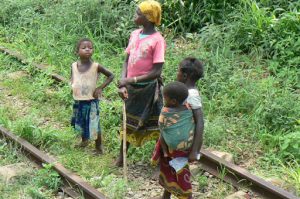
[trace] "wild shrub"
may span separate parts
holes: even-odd
[[[292,161],[292,162],[286,165],[282,165],[283,167],[283,172],[285,175],[285,177],[284,177],[289,183],[293,184],[296,190],[297,197],[298,196],[300,196],[300,164],[296,162]]]
[[[278,17],[273,19],[267,35],[264,37],[268,38],[268,42],[266,42],[265,49],[268,56],[274,60],[278,64],[273,68],[274,72],[278,73],[282,69],[286,67],[290,67],[295,68],[299,67],[300,59],[300,12],[285,12]]]
[[[239,1],[235,0],[220,0],[208,1],[188,0],[182,1],[184,0],[161,0],[163,11],[163,23],[165,28],[172,28],[175,32],[179,33],[194,32],[198,31],[208,23],[214,23],[219,24],[223,22],[226,18],[227,14],[231,12]]]
[[[293,10],[288,10],[280,14],[276,14],[276,11],[282,9],[274,4],[271,4],[277,8],[272,10],[268,7],[260,7],[261,4],[252,0],[244,0],[243,3],[237,6],[235,11],[228,15],[228,19],[219,25],[215,24],[209,25],[202,29],[202,41],[207,45],[213,49],[222,46],[227,46],[238,52],[247,53],[258,52],[262,54],[264,58],[271,59],[272,61],[271,69],[275,74],[284,67],[290,67],[295,68],[299,65],[300,39],[299,41],[300,31],[300,15],[296,8]],[[298,10],[300,7],[299,3],[294,5],[298,5]]]
[[[272,91],[270,90],[263,95],[262,94],[262,99],[259,103],[257,108],[254,113],[252,118],[257,126],[257,128],[260,133],[259,137],[262,142],[264,147],[267,152],[276,151],[279,158],[291,161],[292,160],[300,162],[299,150],[300,150],[299,140],[300,136],[299,115],[300,110],[299,101],[299,95],[287,92],[288,91],[283,92],[279,90]]]
[[[292,133],[282,134],[283,133],[272,135],[274,134],[265,133],[261,134],[260,138],[262,141],[264,145],[265,150],[266,150],[272,153],[276,152],[276,157],[282,159],[287,160],[287,162],[300,162],[300,158],[299,153],[300,146],[299,144],[300,134],[299,130],[297,131]]]
[[[232,39],[235,43],[237,45],[238,49],[245,53],[251,52],[253,48],[259,48],[263,46],[266,32],[271,23],[271,17],[268,15],[267,8],[260,8],[258,4],[254,1],[249,0],[245,0],[238,10],[240,12],[235,12],[232,16],[232,20],[236,22],[232,27]]]
[[[43,168],[39,170],[38,170],[37,174],[38,174],[35,178],[35,180],[37,184],[39,187],[43,187],[56,191],[59,189],[62,184],[61,178],[57,172],[53,170],[53,165],[49,164],[43,164]]]
[[[260,102],[260,108],[257,109],[256,115],[260,121],[256,121],[263,125],[263,128],[269,132],[278,133],[284,133],[291,132],[295,131],[296,126],[299,115],[300,110],[299,101],[299,96],[287,93],[277,93],[271,96],[263,96],[264,100]]]
[[[133,17],[135,10],[135,6],[134,2],[127,4],[121,1],[109,1],[101,2],[97,0],[93,0],[88,2],[82,0],[62,1],[54,1],[52,4],[47,1],[38,3],[35,1],[27,0],[19,4],[19,1],[11,1],[6,5],[5,3],[3,11],[4,19],[0,21],[3,27],[2,32],[7,43],[18,42],[23,53],[28,57],[34,57],[35,61],[51,64],[55,63],[58,70],[64,75],[69,74],[69,67],[64,63],[71,63],[74,58],[74,47],[76,43],[80,38],[87,37],[91,38],[94,42],[95,48],[100,51],[104,48],[111,53],[119,52],[119,49],[126,46],[130,33],[134,28]],[[10,16],[10,8],[14,8],[14,13],[20,13]],[[35,12],[37,5],[44,12]],[[64,60],[56,60],[60,58]]]
[[[60,133],[56,131],[58,130],[48,129],[42,129],[37,127],[36,125],[32,124],[32,118],[25,118],[23,119],[17,120],[13,125],[13,126],[8,127],[13,129],[13,131],[26,140],[38,147],[49,147],[53,145],[55,143],[60,142],[64,143],[65,141],[63,137],[58,134]]]
[[[287,11],[295,10],[299,9],[300,5],[300,2],[297,0],[288,0],[290,1],[282,0],[258,0],[260,1],[256,1],[263,7],[267,7],[271,10],[270,11],[275,13],[276,15],[277,16]]]

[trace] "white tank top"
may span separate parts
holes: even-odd
[[[95,90],[97,85],[98,75],[98,63],[94,62],[93,62],[91,66],[87,71],[83,72],[78,71],[77,62],[72,63],[72,84],[73,96],[74,100],[90,100],[94,99],[93,94]]]

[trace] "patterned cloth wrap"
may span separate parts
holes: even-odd
[[[164,107],[160,115],[159,119],[159,123],[160,131],[165,141],[168,146],[169,150],[185,150],[190,148],[192,144],[195,126],[192,111],[189,109],[184,110],[180,111],[177,111],[174,109]]]
[[[146,141],[153,140],[157,140],[159,137],[158,119],[163,104],[162,100],[162,96],[160,87],[161,83],[157,80],[148,82],[131,84],[127,86],[128,94],[129,98],[125,101],[127,121],[126,125],[127,141],[135,146],[139,146],[143,145]],[[123,130],[120,135],[122,140]]]
[[[157,141],[152,157],[152,164],[160,164],[160,169],[159,182],[164,189],[180,199],[188,199],[192,198],[192,185],[190,180],[191,174],[188,163],[180,170],[176,172],[175,169],[170,166],[170,161],[175,158],[183,157],[187,158],[189,154],[193,139],[195,126],[192,111],[188,109],[181,111],[177,111],[167,108],[163,108],[159,120],[159,122],[161,133],[165,141],[168,146],[168,157],[164,157],[161,145],[161,140]]]
[[[99,112],[99,100],[97,99],[93,99],[95,100],[91,100],[79,101],[75,100],[73,106],[73,114],[71,124],[74,128],[76,132],[80,133],[83,138],[88,139],[93,139],[93,140],[97,139],[97,135],[101,133]]]

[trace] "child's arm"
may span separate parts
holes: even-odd
[[[97,100],[99,96],[101,96],[102,91],[105,87],[111,83],[114,78],[114,77],[113,73],[108,70],[99,64],[98,67],[98,73],[102,73],[103,74],[107,77],[106,79],[101,86],[97,87],[94,93],[94,96]]]
[[[73,67],[71,63],[71,75],[69,84],[72,88],[73,80],[73,71],[72,67]],[[70,89],[70,90],[72,96],[73,91],[74,90]]]
[[[73,73],[72,64],[71,67],[71,71],[70,84],[74,83],[73,82]]]
[[[164,156],[164,157],[168,157],[168,147],[162,135],[160,135],[160,141],[162,149]]]
[[[197,156],[200,151],[201,147],[202,147],[203,139],[204,121],[202,108],[197,108],[199,109],[193,109],[193,115],[195,123],[195,130],[194,137],[190,154],[189,155],[189,160],[190,162],[195,161],[197,160]]]
[[[125,79],[126,79],[127,73],[127,69],[129,57],[129,54],[127,54],[125,61],[124,61],[122,70],[121,77],[120,81],[118,82],[119,92],[118,90],[119,96],[123,99],[127,99],[128,97],[127,89],[126,89],[125,85],[120,85],[121,82]]]

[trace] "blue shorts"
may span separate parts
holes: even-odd
[[[82,138],[89,139],[96,139],[99,133],[100,135],[101,133],[100,122],[100,118],[99,113],[100,115],[99,106],[99,102],[98,98],[93,100],[79,101],[75,100],[73,106],[73,113],[72,117],[71,124],[74,127],[75,131],[81,134]]]

